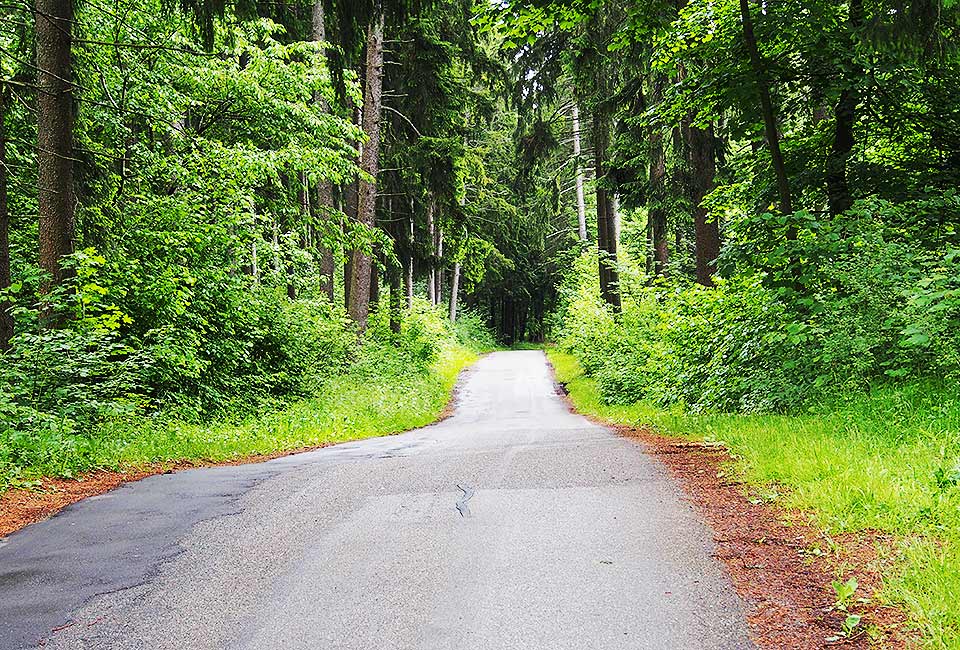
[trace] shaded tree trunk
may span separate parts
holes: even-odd
[[[579,113],[579,109],[575,100],[572,109],[573,150],[575,158],[575,181],[578,221],[578,232],[580,241],[585,242],[588,240],[584,191],[584,177],[581,158],[581,130]]]
[[[0,88],[0,291],[8,289],[11,285],[10,251],[9,244],[9,217],[7,193],[6,125],[7,97]],[[12,306],[7,300],[0,300],[0,350],[8,350],[14,333],[14,318],[10,310]]]
[[[859,102],[859,93],[857,89],[857,80],[853,78],[858,72],[856,64],[850,60],[850,72],[844,75],[846,83],[835,106],[835,122],[834,139],[826,161],[826,183],[829,209],[831,216],[837,216],[853,206],[853,198],[847,182],[847,163],[855,143],[854,129],[857,117],[857,109]],[[861,27],[863,22],[863,0],[851,0],[849,4],[849,28],[851,32],[850,47],[852,53],[855,37],[853,33]]]
[[[377,193],[376,182],[379,164],[380,125],[382,100],[384,12],[379,5],[377,11],[368,28],[367,45],[366,77],[363,112],[363,128],[368,138],[361,157],[361,167],[371,180],[361,180],[359,184],[358,220],[367,227],[374,228]],[[354,251],[353,256],[350,297],[348,312],[362,332],[367,326],[371,277],[371,257],[360,251]]]
[[[608,124],[605,116],[598,112],[594,116],[594,144],[597,209],[599,267],[599,275],[602,298],[616,310],[620,310],[620,299],[618,283],[614,203],[611,193],[603,185],[603,180],[606,173],[606,159],[609,140]]]
[[[350,221],[356,221],[358,218],[358,181],[354,180],[342,188],[342,197],[344,213]],[[353,259],[353,251],[347,251],[346,259],[344,263],[344,307],[349,309]]]
[[[413,255],[415,241],[413,212],[411,208],[411,215],[409,221],[409,242],[405,273],[405,285],[407,301],[407,308],[412,310],[414,294],[414,253]]]
[[[780,145],[777,123],[770,92],[770,84],[765,65],[758,48],[749,7],[749,0],[740,0],[740,6],[745,45],[748,51],[757,87],[767,143],[770,149],[773,169],[776,178],[781,212],[788,214],[793,213],[790,186]]]
[[[696,274],[697,282],[705,286],[713,286],[712,277],[716,269],[715,262],[720,250],[719,225],[716,220],[708,220],[708,210],[701,205],[705,196],[714,188],[714,179],[716,170],[714,132],[712,126],[705,130],[691,125],[688,130],[691,173],[691,198],[694,219]]]
[[[71,55],[74,8],[74,0],[36,0],[35,23],[38,77],[38,105],[37,116],[38,138],[38,193],[40,265],[50,276],[43,290],[47,290],[65,280],[67,272],[62,266],[62,257],[73,253],[75,233],[75,215],[73,129],[74,121]]]
[[[434,215],[436,203],[431,192],[428,198],[426,220],[427,218],[427,224],[429,247],[428,255],[427,296],[432,306],[437,304],[436,283],[436,237]]]
[[[648,131],[650,158],[649,174],[650,196],[648,204],[648,217],[651,231],[653,258],[653,273],[658,276],[666,276],[669,259],[669,246],[667,238],[667,213],[665,208],[666,158],[664,149],[662,132],[652,125]],[[656,106],[662,99],[663,86],[666,81],[662,75],[657,75],[653,83],[652,101]]]

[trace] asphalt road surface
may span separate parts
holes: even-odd
[[[56,516],[0,540],[0,648],[108,649],[245,650],[421,650],[602,649],[701,650],[751,648],[742,604],[712,553],[711,536],[668,474],[636,444],[569,412],[556,393],[542,352],[520,351],[488,355],[462,378],[456,415],[439,424],[401,435],[351,443],[255,465],[194,470],[149,478],[69,507]]]

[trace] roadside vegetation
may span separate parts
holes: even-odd
[[[269,454],[409,430],[435,421],[448,403],[457,375],[483,352],[493,349],[493,340],[479,319],[467,313],[454,326],[437,310],[419,300],[399,335],[389,332],[385,314],[376,313],[362,341],[358,339],[344,316],[297,322],[296,337],[287,337],[271,361],[272,377],[288,376],[297,378],[296,390],[270,392],[247,376],[224,387],[223,392],[207,401],[195,393],[171,393],[160,403],[152,402],[146,390],[153,365],[132,366],[124,359],[99,359],[72,369],[74,374],[64,375],[62,366],[38,366],[33,358],[6,365],[0,372],[0,384],[5,388],[0,406],[5,418],[0,425],[0,490],[38,485],[40,477],[73,477],[94,469],[127,469],[147,464],[192,461],[217,462]],[[142,389],[104,395],[101,383],[116,379]],[[284,321],[272,325],[290,327],[295,323]],[[41,385],[43,390],[22,390]],[[88,393],[98,389],[96,400]],[[321,338],[327,345],[316,346]]]

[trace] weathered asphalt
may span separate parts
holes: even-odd
[[[194,470],[149,478],[64,509],[59,515],[0,540],[0,648],[109,649],[363,650],[598,649],[705,650],[750,648],[743,607],[712,553],[712,538],[667,473],[636,444],[569,412],[554,392],[544,356],[538,351],[502,352],[485,357],[462,379],[456,415],[439,424],[402,435],[351,443],[255,465]]]

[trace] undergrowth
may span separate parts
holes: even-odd
[[[928,648],[960,649],[960,512],[960,397],[945,387],[921,383],[879,389],[797,415],[749,414],[692,414],[681,409],[656,406],[647,401],[624,404],[605,404],[597,379],[588,377],[575,357],[553,348],[547,351],[559,381],[565,383],[577,411],[617,423],[651,427],[664,433],[722,442],[735,460],[733,469],[749,484],[773,487],[778,506],[810,512],[827,534],[879,530],[898,539],[896,569],[885,576],[880,598],[907,607]]]

